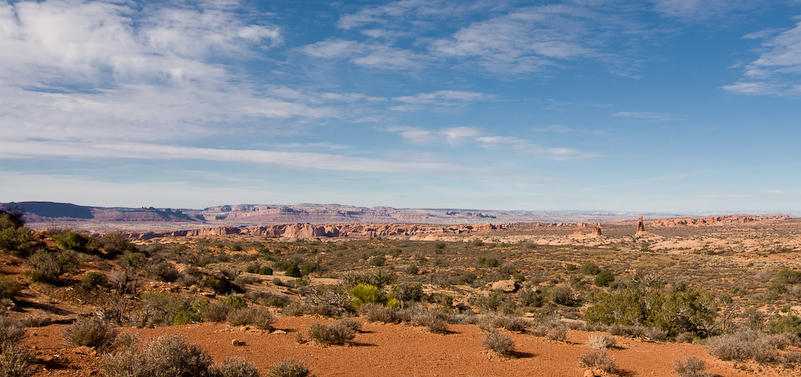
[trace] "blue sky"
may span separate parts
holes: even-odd
[[[87,205],[201,208],[214,205],[248,203],[291,204],[304,202],[403,207],[692,213],[773,212],[801,214],[801,0],[760,1],[716,0],[435,1],[108,1],[0,1],[0,201],[60,201]]]

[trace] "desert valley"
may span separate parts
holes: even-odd
[[[2,366],[5,376],[143,376],[147,375],[274,376],[480,376],[645,376],[795,376],[801,372],[801,275],[798,254],[801,249],[801,219],[785,215],[737,215],[638,219],[633,214],[535,214],[546,221],[493,222],[500,216],[535,216],[530,213],[373,209],[316,208],[313,213],[284,208],[272,212],[304,217],[309,222],[255,224],[255,206],[230,206],[226,211],[204,210],[205,214],[174,210],[103,210],[60,204],[6,203],[0,219],[0,270]],[[461,216],[451,223],[404,222],[411,214],[419,217]],[[392,220],[384,222],[326,222],[344,214],[364,220]]]

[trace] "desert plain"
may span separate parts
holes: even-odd
[[[177,333],[181,350],[196,352],[192,357],[206,375],[423,376],[796,376],[801,374],[801,219],[785,215],[739,215],[646,219],[638,231],[638,220],[431,224],[427,223],[304,223],[237,226],[221,225],[178,230],[176,225],[125,228],[125,222],[114,222],[115,231],[69,227],[62,217],[23,224],[11,213],[3,212],[0,264],[3,365],[5,376],[139,376],[153,357],[158,341]]]

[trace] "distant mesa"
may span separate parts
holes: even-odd
[[[93,215],[90,207],[81,206],[68,203],[40,202],[13,202],[0,204],[0,209],[6,210],[15,209],[21,209],[26,215],[26,221],[35,221],[30,217],[58,218],[92,219]]]

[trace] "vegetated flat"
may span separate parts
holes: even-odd
[[[604,327],[584,327],[586,310],[600,303],[599,294],[621,292],[646,281],[667,294],[697,290],[709,292],[717,304],[713,319],[703,331],[718,332],[771,331],[779,319],[801,316],[801,279],[795,280],[801,249],[801,222],[788,218],[699,225],[676,225],[672,222],[648,222],[644,233],[635,234],[634,223],[602,224],[603,237],[590,235],[591,226],[577,232],[577,224],[512,224],[493,231],[457,234],[447,232],[376,238],[333,238],[291,239],[246,235],[159,238],[137,242],[134,248],[113,255],[102,237],[96,245],[74,250],[77,268],[58,275],[53,282],[34,279],[37,266],[32,249],[28,256],[0,255],[0,278],[16,282],[22,289],[4,302],[3,314],[28,324],[22,343],[34,354],[36,375],[91,375],[101,370],[102,353],[83,347],[67,348],[60,335],[71,320],[100,313],[122,325],[122,332],[139,334],[144,341],[174,332],[199,345],[219,362],[234,355],[248,359],[264,374],[271,363],[288,358],[300,360],[317,376],[358,375],[491,375],[580,376],[586,370],[578,362],[590,349],[586,338]],[[617,347],[610,350],[620,375],[674,375],[672,362],[691,354],[706,362],[706,372],[721,376],[759,375],[794,376],[801,372],[796,358],[801,342],[788,344],[775,352],[779,361],[759,362],[748,358],[728,362],[712,356],[704,345],[618,335]],[[422,295],[402,304],[423,311],[447,313],[450,322],[447,333],[431,333],[413,319],[399,323],[370,323],[352,306],[349,289],[364,277],[388,283],[382,290],[383,304],[402,286],[420,285]],[[522,333],[498,330],[513,337],[515,354],[502,358],[482,349],[483,332],[476,324],[483,316],[524,316],[533,326],[556,319],[571,327],[563,338],[543,336],[532,328]],[[241,297],[248,306],[268,306],[278,317],[274,332],[205,321],[200,306],[216,302],[230,295]],[[334,321],[328,317],[361,315],[362,329],[347,346],[320,346],[304,338],[311,323]],[[61,245],[66,229],[39,234],[40,246],[54,254],[67,253]],[[596,273],[584,269],[590,264],[612,273],[613,281],[599,287]],[[87,273],[102,272],[109,280],[86,287]],[[503,281],[514,281],[513,292],[493,291],[492,284]],[[227,290],[220,289],[221,280],[231,285]],[[246,343],[235,347],[233,340]]]

